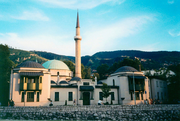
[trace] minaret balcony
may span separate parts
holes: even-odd
[[[74,40],[82,40],[82,37],[80,36],[76,36],[75,35]]]

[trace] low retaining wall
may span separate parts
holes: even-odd
[[[62,106],[42,107],[0,107],[0,121],[1,119],[26,120],[180,120],[180,105],[128,105],[124,105],[126,106],[118,105],[109,105],[107,106]]]

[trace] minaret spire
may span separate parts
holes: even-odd
[[[75,53],[76,57],[75,58],[75,77],[77,77],[81,78],[81,39],[82,39],[80,35],[80,30],[79,17],[79,13],[77,10],[77,16],[76,31],[76,36],[74,37],[75,43],[75,49],[76,47]]]
[[[80,29],[79,18],[79,12],[77,10],[77,21],[76,28],[78,28],[79,27]]]

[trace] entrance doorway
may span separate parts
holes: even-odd
[[[90,92],[83,92],[83,105],[90,105]]]

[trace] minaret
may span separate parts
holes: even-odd
[[[80,31],[79,18],[79,14],[77,11],[77,17],[76,32],[76,36],[74,37],[75,43],[75,50],[76,48],[75,56],[76,54],[75,61],[75,77],[77,77],[81,78],[81,39],[82,39],[80,35]]]

